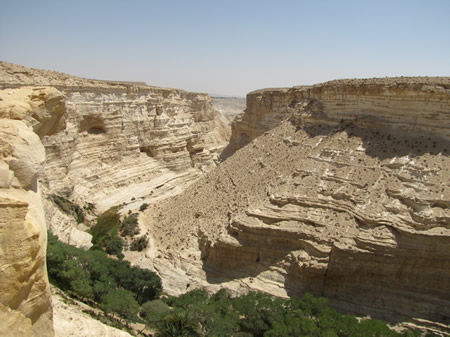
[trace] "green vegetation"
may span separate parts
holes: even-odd
[[[149,205],[147,203],[143,203],[143,205],[142,203],[139,209],[141,212],[147,209]]]
[[[365,319],[359,320],[353,316],[340,314],[328,306],[327,300],[307,294],[300,298],[280,299],[264,293],[252,292],[237,298],[231,298],[224,289],[211,296],[205,290],[194,290],[180,296],[160,299],[161,285],[159,277],[151,271],[130,266],[129,262],[107,258],[106,253],[122,257],[123,241],[119,234],[132,237],[138,233],[138,213],[129,214],[121,223],[117,209],[113,208],[97,217],[97,223],[91,230],[94,245],[92,250],[87,251],[62,243],[52,234],[48,234],[47,264],[50,281],[73,296],[102,308],[107,317],[116,319],[119,317],[127,322],[144,322],[155,332],[157,337],[178,336],[210,336],[271,337],[294,336],[331,337],[394,337],[398,336],[409,337],[422,336],[416,331],[396,332],[390,329],[385,322],[373,319]],[[148,246],[148,239],[146,235],[134,239],[130,246],[131,250],[141,251]]]
[[[85,217],[83,211],[81,207],[66,199],[62,197],[55,194],[54,193],[51,197],[51,198],[62,212],[63,212],[74,217],[77,221],[77,223],[83,223],[85,219]],[[89,207],[93,204],[88,204],[88,208],[86,208],[86,210],[90,211]]]
[[[136,239],[131,243],[130,250],[135,251],[139,251],[140,253],[143,249],[147,248],[148,244],[149,241],[147,236],[145,235]]]
[[[122,252],[124,244],[123,240],[118,236],[119,229],[121,225],[120,219],[120,215],[117,208],[112,208],[97,216],[97,221],[96,225],[89,230],[93,237],[92,240],[93,245],[93,249],[103,250],[109,254],[114,255],[121,259],[123,258]]]
[[[139,234],[140,230],[138,226],[138,213],[132,213],[123,219],[122,224],[120,228],[121,235],[124,236],[133,236]]]
[[[195,290],[176,298],[172,297],[162,300],[155,300],[144,304],[141,309],[141,317],[150,325],[157,330],[156,336],[162,337],[173,336],[241,336],[246,337],[257,336],[266,337],[299,336],[335,337],[360,336],[376,337],[405,336],[409,337],[420,336],[419,332],[407,331],[401,334],[389,329],[386,323],[378,320],[366,319],[359,321],[353,316],[343,315],[330,308],[325,298],[317,298],[307,293],[302,299],[296,297],[285,299],[276,298],[264,293],[251,292],[244,296],[232,300],[224,289],[212,296],[202,290]]]
[[[129,262],[108,258],[104,252],[97,250],[90,250],[86,251],[60,242],[56,237],[48,232],[47,263],[48,273],[50,281],[61,289],[69,292],[81,300],[97,302],[105,312],[113,312],[124,318],[132,321],[136,320],[141,304],[158,298],[161,291],[161,283],[159,277],[154,273],[148,270],[130,266]]]

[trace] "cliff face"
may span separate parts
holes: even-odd
[[[268,89],[249,94],[246,115],[234,123],[232,143],[237,148],[252,141],[179,196],[161,203],[145,214],[157,250],[148,252],[149,259],[140,263],[153,265],[163,277],[178,275],[178,282],[165,281],[167,287],[179,292],[193,285],[200,284],[216,289],[221,286],[240,291],[258,289],[282,296],[310,292],[328,297],[334,307],[364,315],[369,314],[392,321],[413,319],[434,321],[447,326],[450,322],[450,155],[450,84],[448,78],[428,79],[412,78],[353,81],[335,81],[311,87],[298,87],[291,89]]]
[[[361,127],[380,128],[399,128],[411,132],[425,132],[448,138],[450,133],[446,127],[448,109],[448,78],[440,78],[425,77],[421,78],[395,78],[360,80],[337,80],[311,86],[302,86],[291,88],[257,90],[247,95],[247,107],[246,112],[242,114],[233,122],[232,135],[230,142],[230,149],[234,152],[255,138],[274,127],[282,120],[293,113],[301,115],[305,122],[331,125],[346,121]]]
[[[55,89],[27,88],[0,91],[0,245],[1,249],[0,260],[0,331],[9,336],[53,336],[51,297],[47,276],[45,259],[47,231],[44,212],[37,180],[45,161],[45,150],[37,134],[43,136],[48,135],[57,130],[62,113],[60,103],[63,95]]]
[[[125,210],[138,207],[144,202],[149,203],[178,193],[204,173],[216,165],[215,160],[226,144],[229,134],[218,113],[213,107],[211,98],[205,94],[191,93],[180,90],[152,87],[142,83],[88,80],[50,71],[31,69],[1,61],[0,66],[0,86],[10,88],[31,85],[51,86],[64,93],[63,103],[64,113],[62,119],[52,134],[42,138],[46,153],[46,167],[40,178],[45,195],[57,194],[83,207],[93,203],[99,213],[113,206],[126,204]],[[50,227],[62,240],[86,247],[88,238],[83,237],[75,221],[61,212],[47,197],[45,201]]]

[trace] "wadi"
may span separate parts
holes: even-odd
[[[449,336],[450,327],[450,77],[407,77],[333,80],[309,86],[262,89],[248,93],[243,111],[238,114],[239,99],[215,98],[217,106],[209,95],[153,86],[138,82],[92,80],[0,61],[0,318],[0,329],[5,336],[63,336],[71,329],[74,336],[98,335],[107,336],[170,336],[164,328],[177,326],[191,336],[284,336],[301,335],[336,336],[362,335],[371,336]],[[120,323],[117,329],[105,325],[85,314],[84,310]],[[130,307],[117,309],[115,298],[129,299]],[[101,288],[113,283],[113,291]]]

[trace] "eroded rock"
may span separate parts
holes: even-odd
[[[53,117],[58,114],[57,109],[45,112],[41,111],[46,99],[54,100],[63,95],[51,90],[49,96],[47,90],[28,88],[9,91],[0,91],[1,102],[0,109],[0,148],[1,152],[0,163],[1,180],[0,193],[0,307],[1,316],[0,330],[10,336],[53,336],[52,307],[45,260],[47,231],[43,206],[37,182],[38,176],[42,171],[45,160],[45,150],[38,136],[33,130],[52,130],[58,118]],[[26,104],[21,104],[23,98]],[[36,94],[38,98],[31,98]]]
[[[145,216],[156,246],[153,253],[141,264],[151,264],[160,273],[167,288],[178,294],[194,286],[204,286],[214,290],[224,286],[240,293],[252,289],[265,291],[279,296],[300,295],[307,291],[328,297],[332,305],[342,310],[391,320],[427,320],[448,324],[450,319],[450,180],[449,135],[450,129],[449,78],[421,79],[328,82],[311,88],[271,89],[249,94],[246,116],[235,122],[232,143],[242,147],[213,171],[188,188],[183,194],[163,202],[149,210]],[[176,284],[169,279],[178,276]]]

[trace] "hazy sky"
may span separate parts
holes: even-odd
[[[265,1],[163,0],[69,0],[46,1],[0,0],[0,59],[29,67],[49,69],[89,78],[144,81],[149,84],[203,92],[243,96],[252,90],[268,87],[283,87],[304,84],[311,84],[339,78],[402,76],[450,76],[450,0],[354,0]]]

